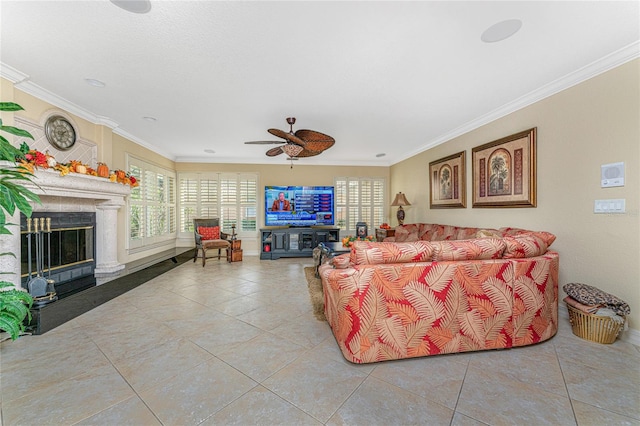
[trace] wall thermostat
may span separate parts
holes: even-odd
[[[613,187],[624,186],[624,162],[619,162],[617,163],[606,164],[601,166],[601,187]]]

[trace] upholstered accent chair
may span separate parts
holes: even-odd
[[[222,249],[229,250],[230,248],[229,235],[225,233],[220,229],[219,220],[218,218],[209,218],[207,219],[194,219],[194,233],[196,249],[194,255],[194,263],[200,256],[202,259],[202,266],[205,267],[207,256],[207,250],[218,250],[217,257],[219,260],[222,256],[221,251]],[[209,257],[216,257],[215,253],[214,255]],[[225,259],[227,253],[225,251]]]

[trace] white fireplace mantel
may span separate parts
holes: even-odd
[[[99,282],[105,282],[118,275],[125,265],[118,262],[117,255],[117,212],[124,205],[131,190],[130,186],[110,181],[104,178],[73,173],[63,176],[58,171],[37,169],[34,172],[33,183],[23,183],[25,187],[40,196],[41,204],[33,203],[33,212],[75,212],[79,211],[96,213],[96,264],[95,275]],[[6,275],[5,279],[20,287],[20,236],[19,227],[9,227],[13,235],[4,235],[0,241],[0,252],[10,252],[16,256],[0,256],[0,272],[13,272],[13,275]],[[20,223],[20,212],[16,210],[16,214],[6,220],[16,224]],[[13,166],[13,164],[3,162],[0,166],[4,168]]]

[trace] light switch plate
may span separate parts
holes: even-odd
[[[626,209],[626,199],[607,199],[605,200],[595,200],[594,205],[594,213],[602,214],[605,213],[625,213]]]
[[[613,163],[601,165],[601,187],[613,187],[624,186],[624,180],[625,176],[624,169],[624,162],[620,162],[616,163]]]

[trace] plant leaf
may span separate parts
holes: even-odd
[[[22,323],[16,323],[12,318],[6,317],[0,313],[0,330],[6,331],[10,336],[12,340],[17,339],[20,333],[20,328],[22,325]]]
[[[2,131],[21,137],[26,137],[32,139],[34,139],[32,135],[28,131],[12,126],[6,126],[2,125],[4,126],[0,126],[0,131]]]
[[[11,102],[0,102],[0,111],[14,111],[12,112],[23,110],[23,108],[18,104]]]

